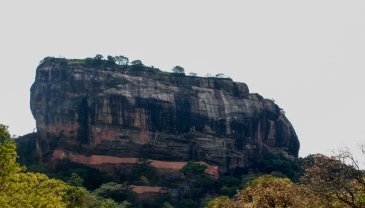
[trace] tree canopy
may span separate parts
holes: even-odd
[[[175,66],[172,70],[172,72],[177,73],[184,73],[185,71],[183,67],[179,66]]]
[[[16,151],[16,147],[13,139],[11,138],[6,126],[0,124],[0,203],[0,207],[46,207],[64,208],[73,207],[80,207],[82,204],[86,194],[84,189],[71,186],[62,181],[54,179],[51,179],[46,175],[38,173],[25,172],[25,168],[22,168],[16,161],[17,156]]]
[[[130,60],[126,57],[121,55],[120,56],[116,56],[114,57],[115,61],[118,65],[123,65],[121,66],[125,65],[128,65],[129,61]]]
[[[327,203],[334,207],[352,207],[356,208],[361,207],[365,207],[365,172],[359,169],[359,167],[349,151],[345,150],[334,156],[330,157],[318,154],[307,157],[305,163],[305,171],[303,176],[300,181],[305,184],[316,193],[322,197]],[[350,161],[350,164],[346,164],[346,161]]]
[[[141,60],[135,60],[131,62],[131,65],[138,66],[143,66],[144,65]]]

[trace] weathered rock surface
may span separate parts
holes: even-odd
[[[299,141],[292,126],[277,105],[257,94],[250,94],[246,84],[234,82],[229,79],[207,78],[185,76],[181,74],[162,74],[151,68],[130,66],[122,68],[115,66],[95,68],[63,61],[45,60],[37,69],[35,81],[31,89],[31,109],[36,122],[39,136],[38,145],[44,159],[51,160],[55,150],[88,156],[101,155],[123,158],[131,158],[146,157],[153,160],[168,161],[181,161],[196,160],[219,166],[221,171],[249,167],[265,153],[281,153],[296,157],[299,150]]]

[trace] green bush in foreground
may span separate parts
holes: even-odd
[[[85,197],[87,193],[84,189],[68,185],[64,182],[56,179],[51,179],[46,175],[38,173],[25,172],[25,168],[22,168],[16,161],[17,156],[16,151],[16,147],[14,141],[10,136],[6,126],[0,124],[0,203],[0,207],[19,207],[23,208],[32,207],[48,207],[57,208],[80,207],[83,205]]]

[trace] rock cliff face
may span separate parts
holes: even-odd
[[[281,153],[296,157],[299,149],[299,141],[292,126],[277,105],[257,94],[250,94],[246,84],[234,82],[229,79],[207,78],[186,76],[182,74],[166,74],[152,68],[137,66],[120,67],[115,65],[100,67],[92,67],[69,60],[46,59],[37,67],[36,78],[31,90],[31,110],[36,121],[39,138],[37,144],[44,160],[60,159],[54,151],[87,156],[110,156],[120,158],[133,158],[146,157],[153,160],[166,161],[184,161],[195,160],[218,166],[221,171],[249,167],[265,153]]]

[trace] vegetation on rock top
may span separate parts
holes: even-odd
[[[102,55],[98,54],[94,57],[90,57],[83,59],[71,59],[51,57],[45,57],[40,63],[39,68],[44,64],[49,63],[56,63],[64,66],[68,65],[72,66],[79,65],[90,68],[98,68],[106,70],[117,70],[124,71],[131,70],[140,71],[144,71],[160,75],[181,76],[185,76],[185,69],[180,66],[176,66],[171,69],[171,72],[167,72],[153,66],[145,66],[141,60],[134,60],[130,62],[128,58],[122,55],[116,56],[112,56],[108,55],[106,60]],[[208,73],[206,76],[208,78],[213,78],[224,79],[233,80],[222,73],[219,73],[214,76]],[[193,72],[189,72],[188,76],[197,77],[197,73]]]

